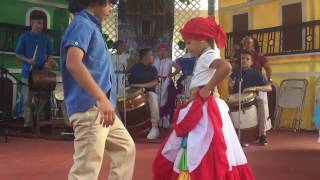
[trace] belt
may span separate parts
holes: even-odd
[[[122,70],[117,70],[116,69],[115,74],[126,74],[126,72]]]
[[[164,80],[170,77],[168,76],[158,76],[158,78]]]

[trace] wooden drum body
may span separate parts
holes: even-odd
[[[149,131],[151,127],[149,106],[146,100],[144,93],[144,89],[138,88],[130,88],[126,89],[126,96],[118,96],[117,108],[118,108],[122,121],[124,121],[124,115],[126,112],[126,126],[130,134],[134,137],[145,137],[146,135]]]
[[[42,92],[47,92],[52,91],[55,89],[56,83],[56,75],[54,72],[39,70],[32,70],[30,75],[29,78],[29,86],[31,91]]]
[[[230,116],[235,128],[236,128],[238,134],[238,131],[239,125],[241,130],[241,140],[247,142],[255,140],[257,140],[259,136],[259,131],[258,116],[256,104],[256,95],[253,93],[243,93],[241,97],[240,96],[241,104],[241,108],[242,110],[240,111],[241,117],[240,125],[239,124],[239,98],[238,94],[233,94],[228,98],[227,103],[229,105],[230,111]]]

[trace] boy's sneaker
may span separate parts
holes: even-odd
[[[158,138],[160,133],[159,134],[159,129],[157,128],[152,128],[148,134],[147,137],[147,139],[152,140]]]
[[[260,136],[259,141],[260,144],[265,146],[268,145],[267,137],[265,135],[261,135],[263,136]]]

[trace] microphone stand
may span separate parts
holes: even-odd
[[[124,108],[123,106],[124,110],[124,125],[127,126],[126,111],[126,69],[124,65],[121,65],[124,67],[122,67],[124,75],[123,79],[124,87],[123,85],[124,89],[123,87],[124,102],[123,104]]]
[[[159,104],[158,102],[159,106],[159,110],[161,109],[162,97],[162,91],[163,75],[163,70],[161,72],[162,67],[163,69],[162,65],[162,62],[160,61],[162,61],[159,57],[159,65],[160,77],[159,92]],[[160,119],[159,123],[160,127],[163,127],[164,125],[163,121],[161,121],[161,116]]]
[[[119,76],[120,72],[119,61],[119,56],[116,52],[116,69],[115,67],[116,73],[116,93],[118,96],[119,90]]]
[[[242,101],[241,97],[242,95],[242,84],[243,80],[242,75],[242,60],[240,56],[240,61],[239,74],[238,91],[238,119],[239,117],[238,124],[238,138],[242,146],[246,147],[247,146],[246,144],[242,144],[241,139],[241,117],[242,105],[241,107]]]

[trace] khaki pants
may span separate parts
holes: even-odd
[[[23,87],[24,99],[24,126],[31,126],[32,124],[32,114],[31,110],[32,102],[32,98],[31,94],[29,90],[28,83],[28,79],[21,79],[22,82],[26,84],[27,85]]]
[[[259,136],[263,136],[262,135],[266,136],[266,124],[267,120],[265,114],[265,108],[264,99],[263,99],[259,97],[256,98],[257,102],[257,112],[258,116],[259,132]]]
[[[158,128],[159,120],[160,120],[159,107],[158,96],[155,92],[149,91],[147,93],[146,91],[146,96],[149,106],[151,119],[152,127],[157,128]]]
[[[75,140],[74,141],[74,147],[75,151],[73,157],[74,163],[69,173],[68,180],[97,180],[99,175],[104,154],[105,151],[111,158],[112,162],[108,180],[132,180],[135,161],[135,145],[130,135],[118,117],[116,117],[114,124],[106,129],[99,124],[100,120],[100,115],[96,108],[90,108],[87,112],[74,114],[69,118],[74,129]]]

